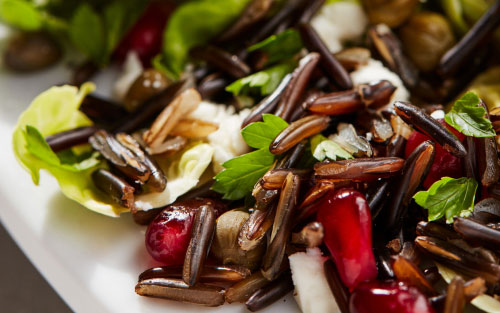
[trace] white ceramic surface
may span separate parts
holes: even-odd
[[[156,265],[147,253],[143,244],[145,228],[135,224],[127,214],[118,219],[109,218],[92,212],[66,198],[59,192],[56,181],[46,173],[42,172],[40,186],[34,186],[29,175],[16,163],[11,147],[11,134],[18,116],[37,94],[53,85],[67,81],[70,75],[63,62],[60,66],[40,73],[27,75],[14,75],[0,70],[0,219],[24,252],[42,274],[75,312],[109,313],[148,312],[247,312],[243,305],[227,305],[217,308],[208,308],[162,300],[140,297],[133,293],[138,274],[147,268]],[[261,312],[300,312],[292,297],[288,296]],[[98,92],[105,93],[109,88],[113,73],[108,73],[97,78]],[[2,29],[0,24],[0,39],[2,36]]]

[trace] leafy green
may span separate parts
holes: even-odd
[[[274,155],[269,152],[268,148],[263,148],[232,159],[222,164],[225,169],[215,176],[216,181],[212,187],[214,191],[224,194],[224,199],[235,200],[243,198],[252,191],[255,184],[271,167],[275,159]]]
[[[94,90],[96,86],[88,83],[83,85],[80,90],[72,86],[53,87],[36,97],[27,110],[22,113],[15,128],[13,135],[13,147],[16,158],[19,162],[31,175],[34,183],[38,184],[40,179],[39,172],[42,169],[46,170],[57,179],[62,191],[67,197],[76,201],[88,208],[105,215],[116,216],[125,209],[117,205],[109,203],[94,186],[90,176],[95,168],[102,165],[98,163],[95,154],[86,159],[61,154],[56,155],[48,149],[47,144],[43,138],[59,132],[89,125],[93,123],[78,109],[85,95]]]
[[[452,223],[454,217],[460,216],[461,217],[469,216],[473,209],[475,195],[478,184],[474,179],[463,177],[458,179],[454,179],[449,177],[444,177],[432,185],[427,191],[421,191],[414,195],[415,202],[428,210],[428,217],[429,221],[433,221],[445,216],[447,223]]]
[[[268,148],[270,144],[274,139],[282,130],[288,126],[288,123],[279,117],[272,114],[263,114],[263,122],[255,122],[250,124],[243,129],[241,133],[245,141],[250,147],[258,149],[264,148]]]
[[[295,68],[295,64],[291,62],[287,62],[285,63],[281,63],[261,71],[240,79],[234,82],[230,85],[226,87],[226,91],[233,93],[235,96],[243,93],[247,94],[252,92],[256,92],[263,96],[270,94],[275,90],[283,78]]]
[[[251,51],[260,50],[266,52],[268,59],[267,63],[269,64],[288,59],[292,57],[298,53],[303,47],[300,35],[297,31],[292,29],[289,29],[276,35],[273,35],[258,43],[248,48],[248,51],[253,52]]]
[[[39,10],[38,10],[33,2],[24,0],[0,0],[0,16],[2,20],[6,23],[19,28],[26,31],[33,31],[41,29],[43,25],[44,21],[44,17]]]
[[[69,35],[74,45],[91,59],[98,64],[104,63],[103,59],[106,51],[105,32],[104,25],[100,17],[91,6],[86,3],[82,3],[76,11],[70,22]]]
[[[311,149],[313,157],[317,160],[322,161],[326,158],[335,161],[338,159],[352,159],[353,156],[336,143],[320,134],[319,134],[311,138],[310,143],[311,141]]]
[[[284,129],[289,125],[279,117],[270,114],[264,114],[263,118],[264,122],[256,122],[249,125],[242,130],[242,136],[249,146],[260,149],[232,159],[221,165],[226,169],[215,176],[216,181],[212,187],[214,191],[224,194],[225,199],[235,200],[243,198],[251,193],[258,179],[264,175],[270,168],[274,162],[276,157],[269,150],[269,146],[272,140]]]
[[[487,111],[481,106],[479,106],[480,100],[476,93],[472,92],[468,92],[458,100],[457,100],[449,112],[445,116],[445,121],[451,126],[467,136],[480,137],[492,137],[496,135],[490,120],[484,117]]]
[[[96,153],[80,162],[78,162],[75,155],[64,154],[62,159],[55,153],[53,151],[40,133],[35,127],[26,124],[26,129],[23,133],[26,140],[26,149],[32,154],[48,164],[65,170],[77,172],[92,168],[98,165],[100,161],[97,158],[98,154]],[[65,163],[68,162],[74,161],[71,163]]]
[[[195,0],[186,2],[177,8],[169,19],[164,35],[163,42],[163,61],[166,62],[166,66],[172,74],[178,77],[183,70],[188,59],[188,53],[190,49],[198,45],[204,44],[218,34],[232,23],[240,14],[251,0]]]
[[[106,5],[100,14],[86,2],[82,3],[75,11],[70,21],[68,30],[70,38],[75,46],[95,63],[101,65],[108,63],[110,56],[125,33],[142,12],[144,6],[136,0],[121,1],[115,0]]]

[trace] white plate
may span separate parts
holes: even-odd
[[[208,308],[163,300],[141,297],[135,294],[134,289],[139,273],[148,268],[157,265],[146,252],[144,245],[145,228],[135,224],[128,214],[116,220],[92,212],[72,201],[67,199],[60,193],[55,179],[42,172],[40,186],[34,186],[29,175],[16,162],[11,147],[11,134],[18,117],[36,95],[51,86],[68,80],[70,74],[62,65],[53,69],[36,74],[24,75],[13,75],[0,70],[0,218],[7,229],[24,252],[42,274],[75,312],[123,313],[132,312],[247,312],[243,305],[227,305],[217,308]],[[289,295],[261,312],[300,312],[292,297]],[[97,80],[100,91],[109,89],[109,84],[112,79],[109,73]],[[2,31],[0,24],[0,40]]]

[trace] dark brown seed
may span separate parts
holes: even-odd
[[[386,156],[389,157],[400,157],[403,155],[405,146],[406,144],[406,140],[403,136],[396,134],[393,135],[393,136],[386,147]]]
[[[308,84],[314,69],[320,59],[320,54],[313,52],[311,52],[300,60],[298,67],[293,71],[291,79],[278,105],[275,115],[279,116],[286,121],[290,121],[290,118],[295,109],[298,105],[301,98]]]
[[[476,146],[474,137],[467,136],[465,140],[465,146],[467,151],[467,155],[464,158],[464,172],[466,176],[466,177],[475,179],[477,182],[477,165],[476,150]]]
[[[453,278],[453,279],[448,286],[447,290],[447,294],[444,308],[443,313],[462,313],[465,305],[464,284],[464,280],[458,276]]]
[[[237,302],[246,302],[250,297],[253,294],[258,290],[262,288],[271,282],[265,278],[259,270],[250,276],[239,282],[235,284],[226,290],[225,295],[226,302],[230,303]]]
[[[132,215],[134,222],[140,225],[149,225],[156,216],[160,214],[163,208],[158,208],[154,209],[151,209],[146,211],[140,210],[135,211],[137,212],[132,212]]]
[[[298,19],[299,23],[309,23],[310,21],[316,14],[323,5],[325,2],[325,0],[312,0],[308,5],[303,11],[301,15]]]
[[[165,154],[169,155],[179,151],[183,149],[187,144],[188,140],[186,138],[179,136],[175,136],[177,137],[170,138],[166,140],[161,144],[153,148],[154,147],[148,147],[146,148],[148,152],[152,155]],[[142,141],[142,134],[140,138]]]
[[[235,78],[241,78],[247,76],[251,73],[250,67],[236,56],[229,53],[217,47],[208,45],[210,46],[196,47],[190,50],[190,54],[193,58],[205,61],[210,65],[227,74]]]
[[[403,257],[408,260],[418,265],[420,261],[420,254],[418,250],[415,247],[414,243],[411,241],[407,241],[403,243],[401,253],[400,251],[399,256]]]
[[[293,290],[293,283],[290,272],[284,272],[280,278],[272,282],[268,285],[256,291],[245,303],[248,310],[252,312],[255,312],[264,308],[268,306],[277,301]]]
[[[355,181],[367,181],[396,175],[402,168],[404,163],[403,159],[395,157],[380,157],[376,158],[361,158],[338,161],[326,162],[318,163],[314,165],[315,177],[317,179],[325,179],[332,182],[348,180]]]
[[[203,99],[211,99],[215,98],[224,92],[226,86],[230,84],[232,80],[218,72],[206,76],[198,85],[196,88],[200,94]]]
[[[132,151],[149,170],[151,174],[148,179],[145,183],[151,191],[158,192],[163,191],[166,187],[167,181],[165,175],[160,167],[148,154],[144,152],[135,139],[134,139],[129,135],[123,133],[119,133],[115,135],[118,142],[123,146]]]
[[[383,24],[378,24],[369,29],[368,35],[377,52],[381,55],[383,59],[390,69],[398,74],[406,85],[411,88],[417,86],[418,80],[418,71],[414,64],[410,62],[408,58],[404,55],[401,43],[397,37],[392,32],[390,28]]]
[[[304,139],[310,137],[319,133],[327,128],[331,119],[327,116],[315,115],[307,116],[292,123],[280,133],[278,135],[271,143],[269,149],[271,153],[279,155],[291,149]]]
[[[436,237],[436,238],[447,241],[455,239],[461,239],[460,235],[455,232],[450,228],[442,224],[435,222],[428,222],[422,221],[417,224],[416,231],[417,235],[422,236]]]
[[[209,252],[215,229],[216,219],[214,208],[210,205],[203,205],[198,208],[195,214],[191,234],[191,239],[186,254],[183,269],[183,279],[188,285],[193,286],[197,283],[201,274],[204,262]]]
[[[207,282],[238,282],[243,280],[251,275],[250,269],[244,267],[238,266],[204,265],[200,275],[200,282],[204,283]],[[140,274],[139,278],[139,282],[147,279],[160,278],[182,278],[183,266],[166,266],[162,267],[157,267],[149,269]]]
[[[418,236],[415,240],[416,245],[438,262],[457,271],[466,275],[474,277],[479,276],[483,278],[488,284],[493,285],[497,283],[500,279],[500,266],[496,264],[488,262],[448,242],[439,239],[423,236]]]
[[[274,214],[275,212],[274,207],[265,211],[257,210],[251,213],[249,218],[242,227],[239,234],[238,239],[238,244],[242,250],[247,251],[252,250],[263,242],[266,234],[273,224]]]
[[[486,292],[487,288],[486,288],[484,279],[480,278],[481,277],[477,277],[464,283],[464,294],[466,302],[469,302],[476,297]],[[446,293],[441,295],[429,298],[429,300],[432,306],[439,311],[443,311],[447,297]]]
[[[456,156],[461,158],[466,156],[467,151],[461,142],[450,132],[436,120],[431,117],[421,109],[408,103],[400,101],[396,101],[394,105],[397,114],[408,124],[412,125],[420,131],[427,135],[442,146],[446,150]]]
[[[221,34],[217,39],[218,42],[226,42],[235,39],[239,36],[244,33],[257,23],[261,21],[265,17],[274,1],[272,0],[254,0],[250,2],[250,3],[236,21]]]
[[[279,26],[286,22],[286,20],[296,13],[298,9],[302,8],[306,4],[310,1],[308,0],[291,0],[280,10],[273,16],[253,34],[249,41],[249,45],[255,44],[272,35]]]
[[[74,67],[71,82],[71,84],[75,86],[79,86],[88,81],[96,74],[97,74],[99,70],[99,66],[92,61],[86,61]]]
[[[476,221],[484,225],[486,225],[490,227],[489,224],[496,223],[500,222],[500,216],[499,216],[485,211],[482,211],[478,212],[474,212],[471,218]]]
[[[292,173],[299,176],[302,179],[308,179],[309,175],[312,171],[305,169],[274,169],[269,171],[261,178],[260,183],[264,189],[279,189],[282,187],[288,173]]]
[[[293,233],[291,239],[291,243],[298,245],[304,246],[308,248],[313,248],[318,246],[322,244],[324,234],[324,230],[322,224],[318,222],[311,222],[305,226],[299,233]]]
[[[304,44],[309,51],[314,52],[318,52],[321,56],[320,63],[323,70],[331,82],[344,90],[352,89],[353,85],[352,81],[347,71],[342,66],[335,56],[331,53],[326,45],[314,29],[310,24],[299,24],[299,30]]]
[[[342,282],[339,275],[334,263],[331,259],[324,262],[324,272],[331,290],[335,298],[337,304],[339,308],[342,313],[350,313],[349,308],[349,293]]]
[[[298,224],[301,221],[305,219],[315,213],[319,207],[317,204],[320,200],[324,196],[331,190],[335,188],[335,184],[328,182],[318,182],[309,190],[305,197],[303,201],[300,205],[297,210],[297,214],[294,219],[294,225]]]
[[[260,183],[258,183],[254,186],[254,190],[252,191],[252,195],[255,199],[256,201],[255,208],[256,210],[260,210],[267,211],[270,205],[274,203],[274,200],[278,199],[277,198],[279,193],[278,190],[267,190],[263,188],[262,187]]]
[[[390,82],[386,80],[381,80],[367,84],[363,84],[358,87],[358,91],[365,105],[375,109],[379,108],[389,103],[390,100],[397,87]]]
[[[441,59],[438,69],[439,73],[444,76],[448,76],[456,72],[469,58],[473,56],[480,46],[485,43],[487,38],[491,35],[500,23],[500,2],[494,2],[487,12],[481,17],[461,40],[452,48],[445,53]]]
[[[378,274],[379,279],[385,280],[386,279],[393,279],[395,278],[394,273],[392,266],[391,256],[390,255],[387,250],[383,249],[385,250],[380,251],[376,250],[375,255],[377,264]]]
[[[77,145],[84,144],[88,144],[88,138],[94,134],[98,129],[97,127],[93,126],[89,126],[85,127],[82,127],[58,133],[54,135],[49,136],[45,138],[50,147],[54,152],[58,152],[72,147]]]
[[[376,219],[387,201],[390,190],[389,188],[391,184],[389,180],[382,180],[376,183],[368,189],[367,194],[367,199],[369,207],[371,211],[372,220]]]
[[[123,179],[104,169],[98,169],[92,173],[92,180],[95,186],[100,190],[107,194],[116,203],[122,206],[129,208],[133,211],[137,210],[136,209],[134,203],[134,193],[135,189],[131,186]]]
[[[394,273],[398,280],[408,283],[409,285],[417,287],[420,291],[428,295],[433,295],[437,293],[435,291],[424,275],[420,270],[417,265],[405,258],[400,256],[396,256],[394,261],[392,265],[393,267]]]
[[[6,67],[11,70],[21,72],[30,72],[43,69],[55,64],[61,59],[62,51],[58,44],[49,34],[42,32],[20,32],[9,39],[9,40],[4,51],[3,60]]]
[[[153,278],[140,281],[135,288],[136,293],[142,296],[161,298],[183,302],[204,305],[212,307],[224,304],[224,296],[223,289],[219,287],[198,284],[195,286],[190,286],[180,279]]]
[[[276,108],[279,102],[292,78],[292,74],[287,74],[282,80],[276,89],[268,96],[263,99],[260,103],[256,105],[242,123],[241,128],[245,127],[251,123],[256,122],[262,120],[262,115],[266,113],[272,113]]]
[[[99,130],[94,135],[89,138],[89,142],[95,150],[99,151],[114,167],[127,176],[142,183],[146,183],[151,175],[151,170],[143,163],[143,159],[122,145],[110,134],[103,130]]]
[[[488,187],[498,182],[500,175],[500,168],[495,139],[494,137],[489,138],[476,138],[477,156],[477,161],[479,173],[479,177],[483,186]]]
[[[269,280],[274,280],[278,276],[285,253],[286,244],[291,232],[293,219],[300,189],[300,180],[298,176],[291,173],[289,173],[283,185],[275,215],[273,227],[270,238],[270,242],[263,260],[261,272]]]
[[[170,85],[161,93],[145,102],[140,112],[131,114],[124,120],[122,124],[117,127],[113,132],[120,133],[118,132],[130,133],[142,127],[144,127],[154,119],[186,86],[186,81],[182,80]]]
[[[387,228],[395,233],[399,231],[406,214],[408,205],[418,187],[419,187],[426,177],[434,161],[435,149],[435,144],[431,141],[425,141],[416,148],[405,161],[401,175],[397,181],[395,181],[394,191],[391,197],[389,204],[386,222]]]
[[[278,164],[278,168],[291,168],[296,167],[296,166],[301,160],[306,148],[307,141],[305,140],[304,140],[298,144],[291,150],[286,154],[286,157],[282,158]],[[283,159],[285,161],[282,163]]]
[[[484,246],[488,247],[492,249],[499,249],[500,245],[500,231],[496,230],[484,225],[477,222],[471,219],[461,218],[457,218],[454,222],[453,226],[456,232],[457,232],[469,243],[476,246]]]
[[[357,91],[353,90],[348,90],[346,91],[335,92],[323,95],[318,97],[309,105],[307,109],[312,112],[320,114],[331,115],[337,115],[350,114],[358,111],[365,108],[362,99],[360,95]]]
[[[118,122],[122,120],[126,117],[128,113],[120,105],[102,97],[93,94],[89,94],[83,99],[79,109],[93,121],[98,124],[102,124],[102,127],[113,127]]]
[[[432,285],[436,284],[441,278],[441,276],[437,267],[435,266],[434,266],[424,269],[423,273],[427,281]]]

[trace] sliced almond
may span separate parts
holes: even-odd
[[[184,91],[171,102],[158,116],[148,131],[145,132],[143,136],[144,140],[149,147],[154,148],[162,144],[177,123],[185,116],[196,109],[201,102],[201,96],[195,89],[191,88]]]
[[[193,119],[187,118],[179,121],[175,126],[170,133],[170,135],[183,137],[188,138],[201,138],[206,137],[210,134],[218,130],[218,125],[210,122],[204,121],[197,119]]]

